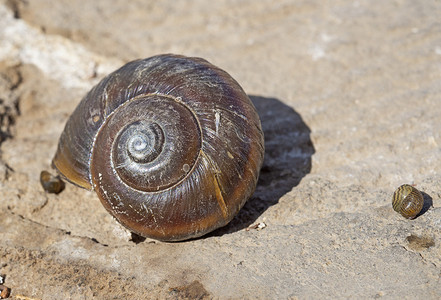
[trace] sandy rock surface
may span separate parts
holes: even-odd
[[[305,299],[332,298],[439,299],[441,295],[441,45],[441,3],[437,1],[250,1],[111,1],[96,1],[0,0],[0,271],[4,284],[12,289],[11,298],[20,299]],[[49,170],[65,122],[85,93],[104,76],[130,60],[152,56],[161,53],[173,53],[202,57],[230,73],[244,88],[258,110],[265,136],[265,159],[256,192],[230,224],[202,238],[181,243],[165,243],[136,237],[117,223],[105,210],[94,193],[70,185],[59,195],[44,193],[39,182],[40,170]],[[425,203],[422,214],[414,220],[406,220],[392,210],[391,201],[394,190],[403,183],[413,184],[424,193]]]

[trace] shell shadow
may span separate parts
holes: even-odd
[[[250,95],[249,96],[255,106],[260,117],[265,141],[265,156],[255,193],[246,203],[237,216],[226,226],[218,229],[204,237],[218,236],[243,229],[254,223],[258,217],[270,207],[278,203],[279,199],[299,183],[306,174],[310,173],[311,167],[311,158],[315,151],[310,136],[311,130],[304,122],[301,117],[294,109],[275,98],[272,98]]]

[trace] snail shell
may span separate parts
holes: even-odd
[[[408,219],[413,219],[419,214],[423,207],[424,202],[424,198],[419,190],[412,186],[407,184],[403,184],[395,191],[393,196],[392,203],[393,209],[404,217]]]
[[[230,75],[203,59],[172,55],[161,55],[146,59],[133,61],[107,76],[86,95],[70,117],[60,138],[53,165],[63,177],[72,183],[84,188],[95,190],[104,206],[119,222],[130,230],[142,236],[168,241],[182,240],[200,236],[227,224],[238,212],[255,189],[264,154],[263,135],[259,118],[253,104],[240,86]]]
[[[58,194],[62,192],[65,187],[65,185],[63,181],[58,177],[60,176],[54,176],[47,171],[43,170],[40,174],[40,182],[43,188],[46,192],[51,193]]]

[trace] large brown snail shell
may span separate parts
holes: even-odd
[[[172,55],[160,55],[146,59],[132,61],[106,77],[87,94],[70,117],[61,136],[53,164],[60,174],[72,183],[87,189],[94,189],[106,209],[123,225],[139,235],[165,241],[176,241],[200,236],[227,224],[238,212],[255,189],[264,154],[263,135],[259,118],[253,104],[240,86],[230,75],[203,59]]]

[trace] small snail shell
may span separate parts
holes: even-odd
[[[58,194],[62,192],[65,187],[64,183],[59,176],[54,176],[47,171],[43,170],[40,174],[40,182],[43,188],[46,192],[51,193]]]
[[[83,188],[95,190],[104,206],[122,225],[142,236],[168,241],[182,240],[200,236],[227,224],[238,212],[255,189],[264,154],[263,135],[259,118],[251,101],[236,81],[224,71],[212,65],[203,59],[172,55],[162,55],[131,62],[106,77],[85,96],[69,119],[61,136],[53,165],[67,180]]]
[[[408,219],[413,219],[419,214],[423,207],[424,199],[420,191],[412,186],[407,184],[403,184],[395,191],[393,196],[392,203],[393,209],[404,217]]]

